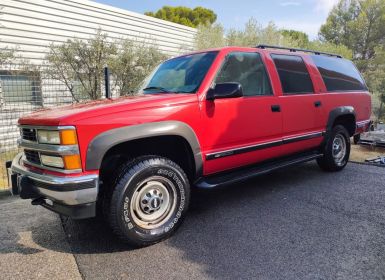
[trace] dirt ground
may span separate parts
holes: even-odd
[[[378,156],[385,156],[385,149],[372,147],[369,147],[358,145],[351,144],[351,149],[350,160],[352,161],[361,162],[365,162],[365,158],[366,159]]]
[[[8,183],[6,170],[5,165],[6,161],[12,160],[18,152],[18,150],[13,150],[8,152],[2,153],[0,153],[0,191],[2,191],[8,189]]]

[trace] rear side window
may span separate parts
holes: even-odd
[[[312,82],[309,74],[305,64],[303,60],[300,56],[271,54],[271,56],[274,62],[278,72],[282,87],[283,93],[288,95],[292,94],[296,94],[313,93],[314,91]]]
[[[328,91],[357,91],[367,90],[365,83],[359,72],[351,61],[344,59],[324,56],[316,55],[311,56],[321,75]]]

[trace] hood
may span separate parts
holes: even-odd
[[[96,116],[112,114],[123,111],[139,110],[145,108],[168,106],[181,103],[198,101],[196,94],[161,94],[150,94],[117,98],[115,99],[107,99],[84,102],[70,105],[61,106],[38,110],[19,119],[18,123],[21,125],[50,125],[54,126],[63,125],[75,125],[77,120],[79,120]]]

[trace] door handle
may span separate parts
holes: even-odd
[[[321,101],[315,101],[314,104],[315,107],[320,107],[322,105]]]
[[[281,111],[280,106],[281,105],[271,105],[271,111],[274,112],[280,112]]]

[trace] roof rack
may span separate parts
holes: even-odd
[[[297,48],[293,48],[277,46],[260,44],[261,45],[257,45],[256,48],[265,49],[269,48],[270,49],[275,49],[288,50],[291,52],[296,52],[298,51],[312,53],[316,55],[324,55],[331,56],[335,57],[342,58],[342,56],[337,54],[323,52],[310,50]]]

